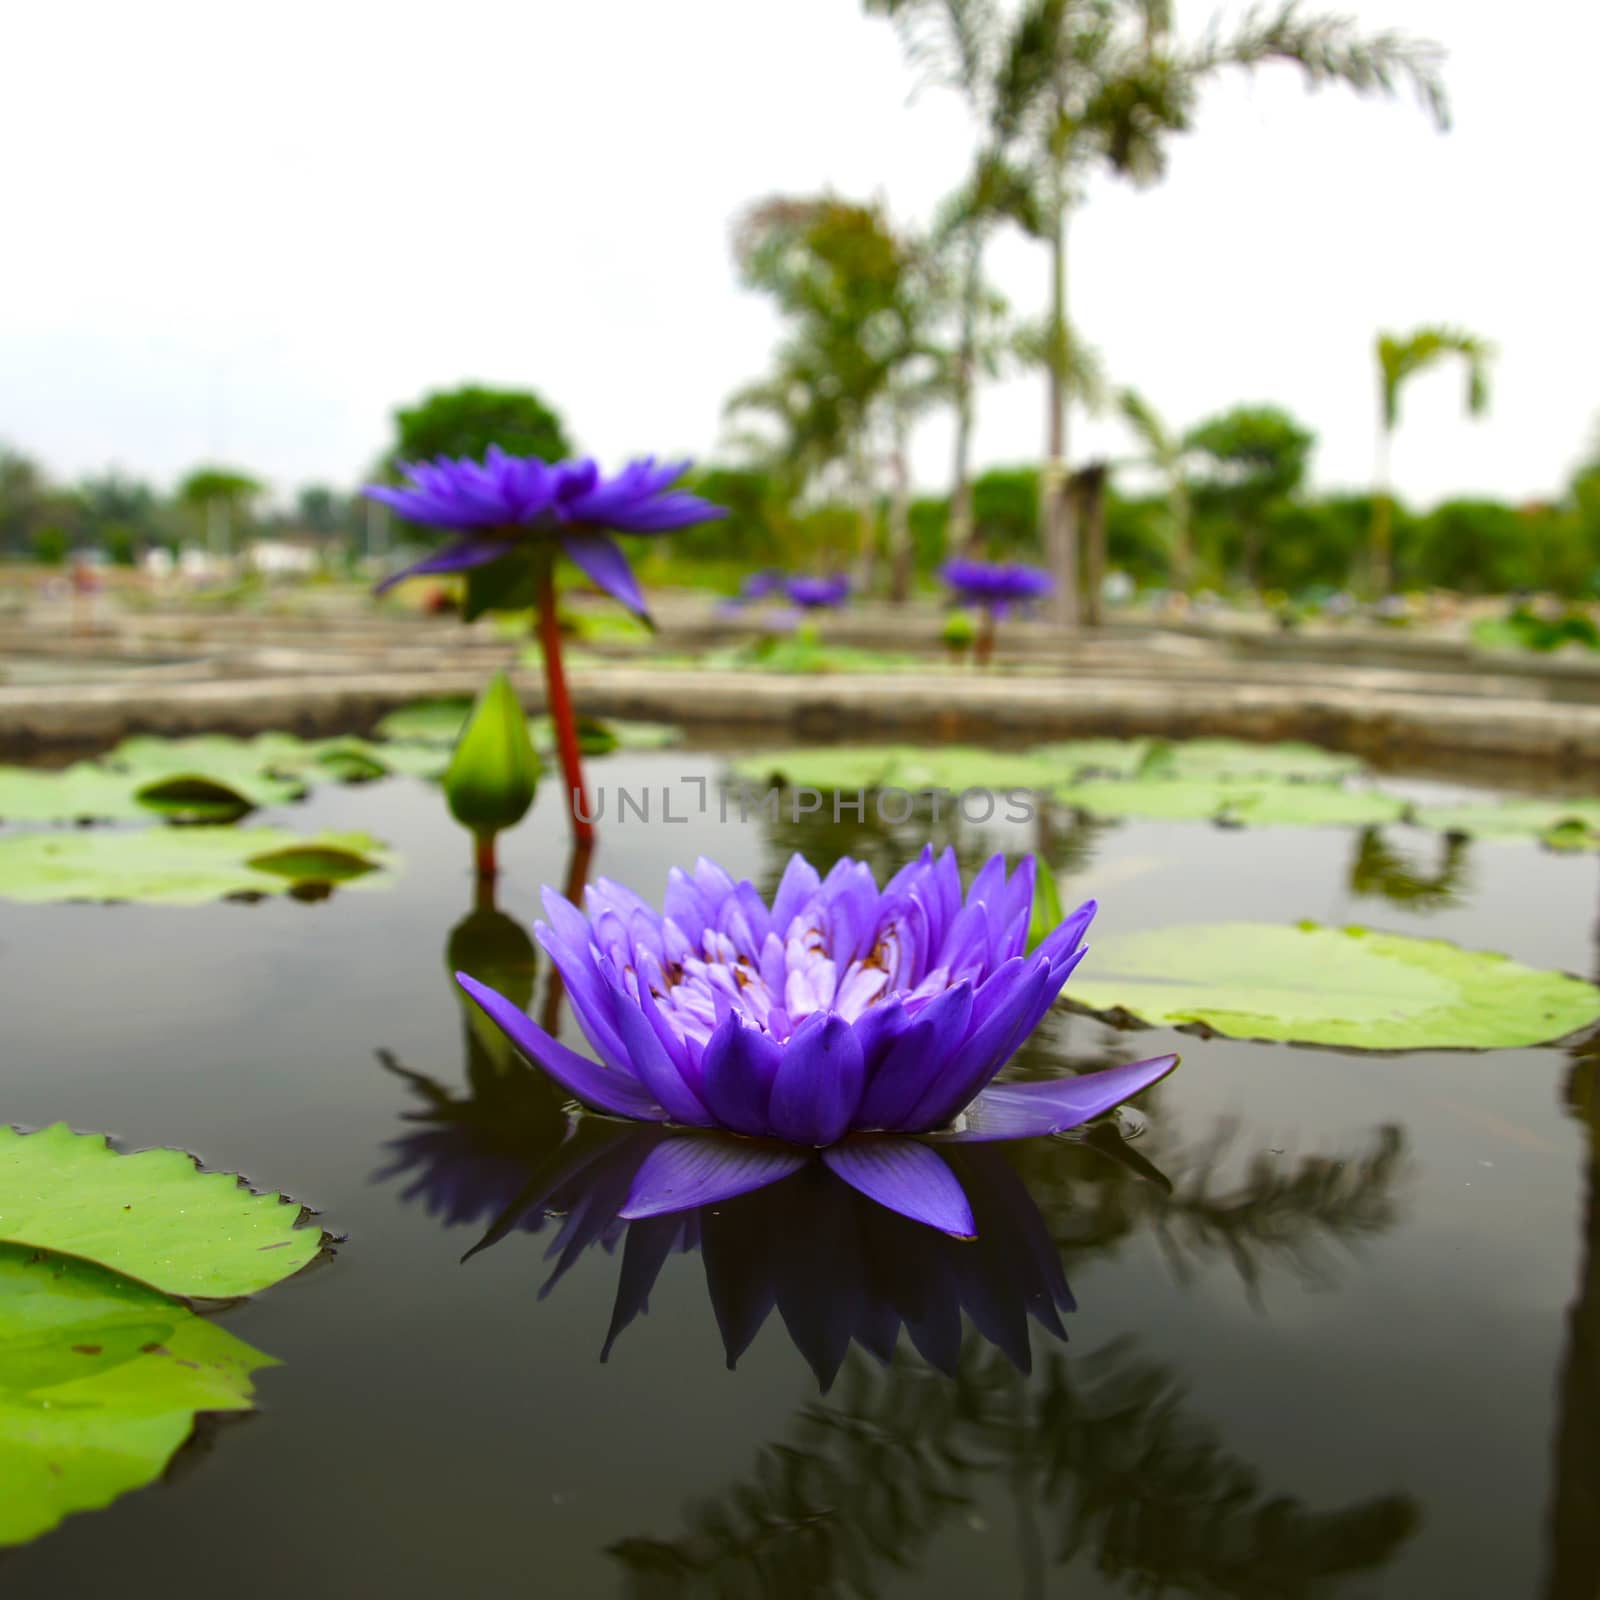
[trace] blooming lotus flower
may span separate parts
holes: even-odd
[[[549,463],[535,457],[514,457],[491,445],[483,461],[442,457],[433,462],[401,465],[409,481],[405,486],[369,485],[363,492],[413,521],[457,531],[461,538],[382,582],[378,593],[413,575],[462,571],[487,564],[540,541],[565,552],[593,582],[641,617],[649,616],[644,599],[612,532],[654,535],[725,516],[726,512],[695,495],[670,488],[688,471],[689,461],[658,465],[652,456],[636,460],[608,479],[589,458]]]
[[[993,563],[954,558],[942,568],[940,576],[955,591],[960,603],[979,607],[995,617],[1005,616],[1014,610],[1049,593],[1054,585],[1050,574],[1042,569],[1022,564]]]
[[[799,854],[791,858],[770,908],[752,886],[702,858],[691,873],[671,872],[662,914],[621,885],[602,878],[585,890],[585,912],[547,888],[536,935],[562,976],[577,1022],[600,1060],[590,1060],[558,1041],[506,999],[463,972],[457,980],[522,1053],[586,1105],[610,1115],[707,1132],[664,1140],[641,1166],[618,1216],[630,1220],[704,1205],[774,1183],[815,1159],[874,1201],[961,1238],[975,1233],[971,1208],[951,1170],[919,1136],[954,1142],[1005,1140],[1059,1132],[1096,1116],[1166,1074],[1178,1058],[1166,1056],[1068,1079],[998,1085],[991,1082],[1045,1015],[1080,958],[1094,902],[1079,907],[1027,954],[1036,870],[1029,856],[1008,876],[1003,856],[991,858],[964,895],[954,853],[928,849],[880,889],[866,865],[843,857],[824,878]]]
[[[843,605],[850,595],[850,581],[843,574],[826,577],[797,576],[789,578],[784,585],[784,591],[793,603],[806,609],[826,609]]]

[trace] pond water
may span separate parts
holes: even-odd
[[[168,1595],[175,1581],[223,1581],[231,1595],[1095,1595],[1587,1597],[1600,1574],[1600,1258],[1589,1194],[1600,1056],[1563,1049],[1373,1056],[1124,1030],[1059,1009],[1019,1060],[1025,1074],[1182,1051],[1183,1066],[1092,1138],[982,1147],[964,1176],[995,1224],[969,1247],[866,1216],[815,1172],[671,1232],[586,1247],[622,1149],[584,1147],[583,1173],[550,1172],[564,1125],[559,1096],[475,1033],[447,975],[452,961],[545,1005],[548,968],[527,940],[541,884],[567,878],[567,842],[551,795],[506,839],[497,911],[475,906],[466,843],[423,783],[398,779],[373,789],[328,789],[266,821],[373,831],[402,857],[390,888],[197,909],[0,906],[7,1040],[5,1121],[111,1131],[126,1148],[174,1144],[314,1205],[341,1243],[334,1259],[223,1315],[227,1327],[283,1364],[260,1375],[258,1415],[205,1428],[162,1482],[0,1559],[6,1596]],[[591,770],[608,788],[670,785],[681,824],[611,822],[591,867],[658,900],[668,867],[705,852],[769,892],[792,848],[822,863],[848,851],[886,873],[931,838],[952,838],[969,870],[991,850],[1038,849],[1102,908],[1099,932],[1228,919],[1315,920],[1437,935],[1583,975],[1596,971],[1597,862],[1487,841],[1460,850],[1406,829],[1410,877],[1347,830],[1239,830],[1156,823],[869,827],[698,814],[693,777],[716,778],[719,757],[678,752],[615,755]],[[887,1366],[874,1359],[900,1318],[914,1331]],[[952,1306],[969,1312],[957,1349]]]

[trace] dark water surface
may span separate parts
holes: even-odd
[[[1194,1595],[1594,1598],[1600,1577],[1600,1259],[1589,1209],[1597,1056],[1558,1049],[1381,1057],[1116,1030],[1062,1010],[1025,1051],[1018,1070],[1039,1073],[1180,1049],[1185,1064],[1094,1140],[979,1148],[967,1184],[994,1222],[963,1247],[863,1210],[815,1173],[673,1228],[581,1249],[546,1296],[556,1247],[598,1225],[626,1148],[579,1145],[584,1176],[549,1170],[563,1128],[559,1098],[474,1033],[447,977],[447,953],[543,1006],[547,968],[526,942],[541,883],[565,880],[567,844],[552,793],[507,840],[498,914],[475,908],[465,842],[424,784],[321,792],[285,821],[369,830],[396,846],[402,866],[391,888],[205,909],[0,906],[6,1054],[2,1120],[112,1132],[126,1148],[173,1144],[311,1204],[346,1242],[329,1262],[224,1315],[230,1330],[284,1363],[259,1375],[259,1415],[205,1430],[166,1481],[0,1559],[4,1596],[162,1595],[193,1584],[237,1596]],[[1597,862],[1489,842],[1451,853],[1432,835],[1389,830],[1411,859],[1396,864],[1351,833],[1055,823],[958,830],[962,857],[1038,848],[1102,905],[1101,933],[1170,923],[1302,917],[1432,934],[1585,975],[1596,971]],[[593,867],[658,901],[668,867],[704,851],[768,891],[792,847],[825,864],[844,849],[886,871],[949,828],[658,819],[607,826]],[[685,814],[716,759],[671,753],[613,757],[593,770],[608,786],[671,783]],[[872,1356],[901,1319],[932,1359],[902,1334],[891,1366]],[[649,1293],[601,1362],[621,1282],[620,1322]]]

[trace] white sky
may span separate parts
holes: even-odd
[[[208,457],[256,471],[282,490],[313,480],[352,485],[386,442],[391,408],[460,380],[534,387],[562,412],[577,443],[611,464],[634,452],[713,454],[726,394],[765,367],[776,327],[763,303],[737,289],[728,253],[729,219],[749,199],[776,191],[882,195],[901,219],[923,218],[960,177],[971,146],[958,100],[913,88],[892,30],[848,0],[534,0],[438,4],[51,0],[7,9],[0,123],[8,227],[0,244],[0,436],[65,476],[113,465],[166,482]],[[1335,89],[1308,96],[1287,67],[1217,83],[1157,190],[1098,185],[1073,233],[1073,313],[1118,383],[1134,383],[1177,425],[1239,401],[1282,403],[1317,430],[1316,482],[1361,486],[1372,470],[1374,330],[1456,321],[1498,343],[1489,420],[1465,421],[1457,372],[1428,375],[1408,390],[1394,468],[1401,492],[1420,501],[1474,492],[1518,499],[1558,494],[1600,415],[1593,90],[1600,10],[1591,0],[1525,0],[1514,12],[1476,0],[1328,0],[1372,27],[1397,27],[1446,44],[1456,129],[1441,137],[1411,102],[1367,103]],[[1030,376],[986,389],[980,402],[979,463],[1034,457],[1044,431],[1040,380]],[[993,273],[1020,310],[1037,313],[1047,285],[1044,253],[1016,238],[994,252]],[[945,486],[950,432],[936,421],[919,436],[915,466],[922,487]],[[1129,449],[1116,424],[1075,421],[1074,456]],[[1215,8],[1190,0],[1179,11],[1196,30]]]

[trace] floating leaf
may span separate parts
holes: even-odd
[[[1254,785],[1242,782],[1178,778],[1140,778],[1128,780],[1092,780],[1062,788],[1057,795],[1062,802],[1099,817],[1210,821],[1235,824],[1304,826],[1365,826],[1395,821],[1406,812],[1406,801],[1376,789],[1305,782],[1264,782]]]
[[[739,759],[733,763],[733,773],[749,782],[783,784],[791,787],[849,791],[878,788],[897,788],[912,792],[926,789],[1003,791],[1044,788],[1061,781],[1060,763],[1038,753],[999,752],[979,747],[927,747],[884,745],[880,746],[825,746],[774,751]]]
[[[1495,802],[1416,808],[1411,817],[1419,825],[1446,833],[1491,838],[1537,838],[1553,848],[1568,850],[1600,849],[1600,801],[1589,799],[1539,799],[1520,797]]]
[[[442,697],[413,703],[386,714],[378,723],[375,732],[384,739],[416,741],[440,745],[453,746],[471,710],[471,699],[464,697]]]
[[[1364,764],[1359,758],[1298,741],[1262,743],[1224,738],[1197,738],[1180,741],[1154,743],[1142,768],[1143,776],[1168,775],[1187,778],[1239,778],[1331,783],[1364,772]]]
[[[114,773],[92,762],[81,762],[57,771],[11,766],[0,767],[0,819],[7,822],[72,823],[146,818],[150,813],[134,798],[134,784],[126,773]]]
[[[323,1248],[320,1230],[300,1225],[303,1210],[276,1194],[255,1194],[234,1174],[201,1171],[192,1157],[167,1148],[126,1155],[112,1149],[103,1135],[77,1134],[64,1123],[27,1135],[0,1124],[0,1242],[49,1250],[90,1261],[169,1294],[195,1298],[225,1299],[254,1294],[303,1268]]]
[[[214,820],[229,803],[238,813],[259,807],[285,804],[304,797],[307,783],[299,776],[277,777],[270,772],[270,746],[265,751],[255,742],[219,736],[173,739],[139,736],[122,741],[102,758],[103,766],[128,774],[136,781],[136,793],[141,802],[163,814],[189,820]]]
[[[71,1513],[101,1508],[156,1479],[192,1432],[196,1415],[251,1409],[251,1373],[277,1363],[181,1304],[145,1286],[87,1262],[0,1244],[0,1546],[21,1544],[48,1531]]]
[[[385,740],[408,741],[416,745],[454,746],[465,723],[473,702],[463,697],[444,697],[410,704],[384,716],[375,730]],[[578,718],[580,745],[585,755],[601,755],[618,748],[639,749],[661,748],[680,742],[682,732],[670,724],[613,719]],[[552,718],[544,715],[528,718],[530,736],[539,750],[553,750],[555,742]],[[385,759],[393,746],[386,743],[370,747],[378,759]]]
[[[1136,776],[1158,746],[1149,739],[1096,739],[1090,738],[1052,743],[1034,747],[1029,754],[1051,761],[1061,781],[1092,776],[1129,777]]]
[[[1386,1050],[1521,1047],[1555,1040],[1600,1019],[1600,989],[1574,978],[1523,966],[1503,956],[1468,951],[1447,942],[1357,929],[1241,923],[1171,927],[1101,939],[1067,992],[1074,1005],[1100,1013],[1124,1012],[1155,1025],[1199,1024],[1229,1036]]]
[[[282,893],[287,886],[347,880],[362,875],[350,870],[352,857],[361,859],[363,873],[385,864],[376,841],[363,834],[302,836],[281,828],[151,828],[113,832],[23,833],[0,837],[0,898],[31,903],[70,901],[129,901],[178,905],[199,904],[233,895]],[[305,874],[285,873],[286,852],[306,852],[299,860]],[[330,864],[339,866],[335,877],[324,875]],[[262,858],[272,858],[268,868],[256,864]]]

